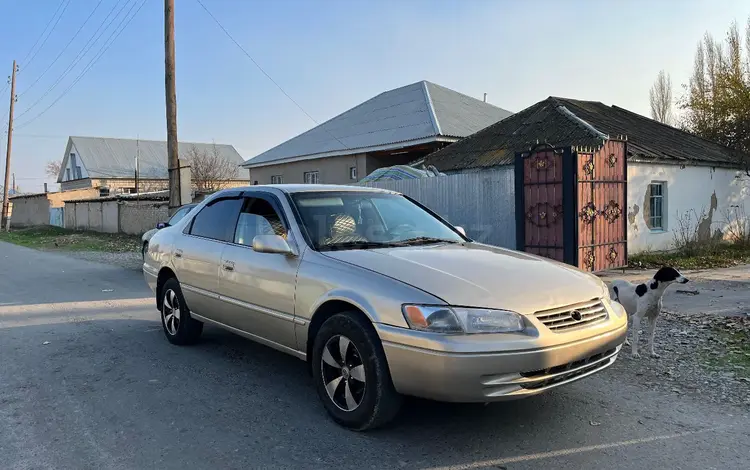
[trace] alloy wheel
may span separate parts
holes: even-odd
[[[169,334],[173,336],[177,334],[180,322],[180,307],[178,298],[175,292],[171,289],[167,289],[165,293],[162,308],[162,315],[165,326]]]
[[[344,411],[350,412],[356,409],[362,402],[364,398],[366,377],[363,361],[357,348],[345,335],[335,335],[330,338],[324,346],[321,358],[321,372],[324,385],[329,398],[339,408]]]

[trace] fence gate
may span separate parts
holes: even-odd
[[[626,141],[608,140],[598,149],[540,146],[516,155],[516,236],[518,249],[567,263],[588,271],[598,271],[626,266],[627,260],[626,220],[623,212],[626,205]]]
[[[49,208],[49,225],[53,226],[64,227],[64,208]]]

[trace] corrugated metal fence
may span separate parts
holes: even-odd
[[[463,227],[471,238],[483,243],[514,249],[516,246],[514,173],[513,166],[496,170],[455,174],[449,176],[365,183],[366,186],[388,189],[402,193],[420,202],[453,224]]]

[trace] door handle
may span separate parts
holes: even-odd
[[[235,263],[232,261],[225,261],[223,264],[223,268],[227,271],[233,271],[234,269]]]
[[[181,258],[183,254],[183,250],[181,249],[177,249],[174,254],[176,258]]]

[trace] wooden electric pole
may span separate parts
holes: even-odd
[[[170,216],[182,204],[181,197],[177,127],[177,115],[175,73],[174,14],[174,0],[165,0],[165,82],[166,104],[167,139],[169,185],[169,210]]]
[[[10,104],[8,130],[6,160],[3,194],[2,210],[0,220],[0,228],[8,229],[9,201],[9,189],[11,170],[10,164],[11,162],[12,138],[13,126],[14,106],[16,98],[15,93],[15,80],[17,68],[15,59],[14,59],[11,79]]]

